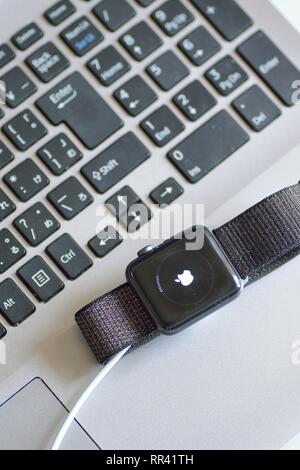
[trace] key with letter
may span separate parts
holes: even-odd
[[[93,149],[122,127],[124,123],[90,85],[80,73],[75,72],[56,86],[40,99],[37,103],[38,108],[45,114],[52,124],[57,125],[64,123],[72,130],[85,145],[88,149]]]

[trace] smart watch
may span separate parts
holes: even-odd
[[[270,272],[300,253],[300,183],[280,191],[268,197],[221,227],[211,231],[204,227],[194,227],[155,248],[146,247],[128,267],[126,271],[127,283],[95,300],[78,312],[75,317],[76,321],[98,361],[103,364],[119,351],[131,345],[130,351],[149,341],[160,334],[174,334],[219,309],[239,296],[245,286]],[[201,245],[190,243],[193,239],[202,241]]]

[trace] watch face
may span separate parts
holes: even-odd
[[[205,229],[204,234],[204,246],[200,249],[187,249],[186,239],[174,239],[151,252],[145,256],[135,261],[128,267],[127,276],[129,281],[137,292],[145,306],[153,317],[161,331],[168,334],[174,333],[191,323],[205,316],[236,297],[242,289],[242,284],[237,274],[223,253],[212,234]],[[197,230],[203,230],[202,226]]]

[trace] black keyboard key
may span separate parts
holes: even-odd
[[[92,186],[101,194],[105,193],[107,191],[135,169],[137,167],[150,157],[150,152],[132,132],[129,132],[118,140],[84,167],[82,169],[82,173]]]
[[[1,340],[6,336],[7,332],[7,331],[3,325],[1,323],[0,325],[0,340]]]
[[[36,247],[49,237],[60,228],[60,225],[56,219],[52,215],[48,210],[42,203],[39,202],[27,210],[16,219],[13,222],[15,227],[21,234],[31,246]]]
[[[35,85],[23,71],[20,67],[15,67],[0,78],[5,83],[6,87],[6,104],[11,108],[15,108],[23,102],[29,97],[37,91],[37,87]]]
[[[162,4],[157,10],[153,12],[152,17],[154,20],[167,35],[171,37],[178,33],[189,24],[194,20],[194,16],[183,4],[180,0],[169,0]]]
[[[155,0],[136,0],[139,5],[143,7],[147,7],[152,4]]]
[[[4,176],[4,180],[7,185],[22,202],[25,202],[29,200],[38,193],[49,184],[49,180],[47,176],[42,172],[35,162],[30,159],[26,159],[16,167]]]
[[[51,192],[48,195],[48,199],[51,203],[62,216],[65,220],[70,220],[80,213],[93,202],[93,197],[89,193],[83,186],[76,178],[72,176],[65,181]]]
[[[263,130],[281,115],[281,111],[265,93],[256,85],[254,85],[233,102],[233,106],[237,111],[253,129],[258,132]]]
[[[63,40],[76,55],[80,57],[84,55],[102,41],[104,38],[102,34],[86,16],[82,16],[77,20],[66,28],[60,35]]]
[[[12,234],[8,229],[2,229],[0,232],[0,274],[2,274],[15,264],[22,258],[27,254],[25,249]]]
[[[57,85],[44,96],[38,100],[37,105],[40,110],[45,114],[52,124],[57,125],[65,123],[89,149],[93,149],[122,127],[123,123],[120,119],[80,73],[75,72]]]
[[[2,109],[0,109],[0,119],[2,119],[5,115]]]
[[[199,66],[204,63],[219,51],[220,51],[221,47],[214,37],[210,34],[204,26],[200,26],[195,30],[193,31],[182,40],[178,43],[179,47],[183,52],[190,60],[194,65]]]
[[[17,271],[17,274],[20,279],[31,292],[38,300],[38,301],[46,303],[64,289],[64,284],[56,274],[40,256],[36,256],[28,262]]]
[[[162,45],[162,41],[156,33],[152,29],[148,24],[143,21],[138,23],[120,38],[121,43],[127,50],[132,56],[135,60],[140,61],[144,60],[148,56]]]
[[[118,101],[131,116],[136,116],[148,107],[159,98],[157,96],[154,92],[149,85],[145,82],[143,78],[137,75],[132,78],[121,87],[115,91],[114,96]]]
[[[64,234],[51,244],[51,245],[47,247],[46,251],[48,255],[65,275],[69,280],[75,280],[85,272],[92,266],[93,262],[89,257],[74,240],[69,234]]]
[[[15,57],[15,53],[14,52],[8,44],[4,43],[3,43],[1,44],[0,45],[0,69],[4,67],[7,63],[11,62]]]
[[[165,145],[169,142],[185,129],[185,127],[183,124],[167,106],[163,105],[149,116],[142,121],[141,126],[146,133],[153,141],[157,146],[161,147]]]
[[[130,65],[113,46],[108,46],[89,61],[87,65],[88,67],[96,77],[104,86],[108,86],[112,84],[130,70]]]
[[[173,99],[173,101],[176,105],[190,121],[195,121],[198,119],[218,103],[212,95],[199,81],[195,80],[177,94]]]
[[[1,188],[0,190],[0,222],[1,222],[12,213],[16,210],[16,206],[15,205],[11,200],[4,192]]]
[[[116,231],[114,227],[110,226],[103,230],[88,243],[90,248],[98,258],[102,258],[109,254],[110,252],[122,243],[122,239],[118,232]]]
[[[300,72],[282,52],[278,48],[262,31],[258,31],[246,41],[237,49],[239,53],[254,70],[265,82],[280,99],[288,106],[296,104],[294,83],[300,80]]]
[[[159,86],[162,90],[167,91],[174,87],[178,83],[184,79],[190,73],[188,69],[178,58],[173,51],[167,51],[159,57],[152,63],[146,68],[147,72],[151,77]]]
[[[126,228],[129,233],[135,232],[148,222],[152,217],[151,211],[131,188],[126,186],[119,191],[106,201],[106,206],[122,225]]]
[[[227,111],[222,111],[193,133],[169,152],[168,157],[191,183],[195,183],[212,170],[228,157],[249,141],[249,136],[236,122]]]
[[[52,80],[66,69],[70,64],[66,58],[58,49],[52,42],[48,42],[36,51],[26,59],[26,63],[32,70],[40,79],[42,81],[46,83]]]
[[[12,153],[2,141],[0,139],[0,170],[6,166],[12,161],[14,160],[14,156]]]
[[[18,149],[23,152],[28,149],[48,133],[45,128],[42,124],[35,116],[30,110],[26,109],[26,110],[17,115],[5,124],[2,128],[3,131],[6,135],[16,147]]]
[[[231,56],[226,56],[208,70],[205,74],[206,77],[210,82],[223,96],[227,96],[234,91],[240,86],[249,78],[248,75],[240,66]]]
[[[43,33],[39,27],[36,23],[32,22],[26,26],[12,37],[12,41],[17,48],[23,51],[27,49],[41,38],[43,37]]]
[[[36,311],[36,309],[34,305],[15,283],[12,279],[7,279],[0,284],[0,312],[7,322],[12,326],[17,326],[20,324]]]
[[[115,31],[126,23],[135,16],[136,12],[126,0],[101,0],[103,1],[92,10],[97,17],[107,29],[111,31]]]
[[[234,0],[192,0],[192,2],[199,10],[212,24],[227,41],[232,41],[250,27],[253,23],[251,19]]]
[[[71,2],[70,0],[60,0],[51,7],[45,12],[45,16],[48,21],[53,25],[56,26],[62,23],[63,22],[73,14],[76,10],[74,6]]]
[[[62,174],[83,158],[83,154],[73,143],[66,134],[62,133],[58,135],[49,142],[39,149],[37,153],[39,157],[54,175],[58,176]]]
[[[161,208],[171,204],[178,198],[182,195],[184,191],[181,185],[173,178],[169,178],[151,192],[150,196],[154,203],[159,205]]]

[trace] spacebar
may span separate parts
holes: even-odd
[[[230,115],[227,111],[222,111],[184,140],[169,152],[168,157],[191,183],[195,183],[237,150],[249,140],[249,136]]]
[[[57,125],[64,123],[74,132],[87,148],[93,149],[122,127],[124,123],[91,86],[80,73],[74,72],[37,101],[38,108],[42,111],[52,124]]]

